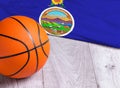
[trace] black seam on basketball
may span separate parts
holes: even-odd
[[[27,52],[29,52],[35,49],[36,48],[36,49],[44,45],[48,42],[50,41],[48,40],[42,43],[43,44],[36,46],[38,47],[33,48],[26,51],[15,54],[7,56],[0,57],[0,59],[10,59],[10,57],[18,56],[19,55],[23,54]]]
[[[42,44],[41,38],[40,35],[40,29],[38,23],[36,23],[38,28],[38,36],[40,44]],[[43,46],[41,46],[43,52],[46,57],[48,57],[48,56],[45,51]]]
[[[22,53],[21,54],[27,53],[29,52],[28,56],[29,54],[27,62],[25,64],[21,69],[14,73],[10,75],[4,75],[6,76],[10,76],[8,77],[13,76],[17,74],[24,69],[24,68],[28,63],[30,59],[30,51],[31,51],[40,47],[43,45],[44,45],[50,40],[47,40],[47,41],[40,45],[34,48],[29,50]],[[17,53],[16,57],[18,55]],[[19,55],[20,55],[20,54],[19,54]]]
[[[37,61],[38,59],[38,52],[36,48],[35,47],[36,47],[35,41],[34,40],[28,29],[26,27],[21,21],[13,17],[10,17],[15,20],[19,23],[19,24],[23,26],[23,27],[26,31],[27,32],[29,37],[31,40],[35,49],[35,51],[36,55]],[[36,67],[35,73],[37,71],[38,67],[38,61],[37,62]]]
[[[22,69],[23,71],[23,69],[28,63],[30,59],[30,53],[29,49],[25,43],[20,40],[17,39],[6,35],[0,34],[0,36],[1,36],[12,39],[23,44],[24,45],[28,52],[27,51],[28,55],[28,58],[26,62],[19,70],[12,74],[6,76],[11,76],[15,75],[21,71]],[[1,57],[0,56],[0,58],[1,58]]]

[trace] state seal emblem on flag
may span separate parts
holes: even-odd
[[[75,25],[74,19],[72,15],[68,10],[64,9],[64,7],[63,0],[50,0],[52,1],[49,8],[45,9],[41,14],[39,18],[39,21],[42,26],[48,34],[58,36],[64,36],[69,34],[74,29],[74,25]]]

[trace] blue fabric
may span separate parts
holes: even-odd
[[[80,40],[94,43],[103,44],[108,46],[112,46],[118,48],[120,48],[120,0],[64,0],[65,9],[67,9],[73,16],[75,20],[75,25],[74,29],[71,33],[66,36],[63,37],[68,38]],[[0,20],[4,19],[6,17],[14,15],[24,15],[33,18],[37,21],[39,20],[39,16],[44,9],[48,8],[51,2],[51,0],[0,0]]]

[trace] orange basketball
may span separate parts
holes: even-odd
[[[30,18],[23,16],[12,16],[5,19],[0,22],[0,74],[7,76],[11,78],[23,78],[31,76],[33,74],[42,68],[42,67],[45,63],[48,57],[50,49],[50,45],[48,37],[44,30],[37,22]]]

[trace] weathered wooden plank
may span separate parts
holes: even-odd
[[[120,49],[117,49],[103,46],[92,44],[90,44],[90,49],[93,60],[94,67],[97,81],[99,85],[99,88],[120,88],[120,74],[119,76],[120,72]]]
[[[51,43],[51,54],[50,58],[49,65],[52,65],[52,68],[47,68],[49,67],[45,68],[50,71],[48,72],[43,73],[47,75],[45,83],[49,83],[45,85],[48,87],[45,88],[97,88],[96,82],[95,79],[94,71],[92,63],[92,58],[91,60],[90,52],[89,48],[88,43],[86,43],[78,41],[66,39],[54,37],[50,37]],[[47,80],[47,78],[51,79],[53,80]],[[52,76],[49,76],[49,72],[51,75]],[[54,84],[50,83],[53,82]],[[52,85],[51,87],[48,86]]]

